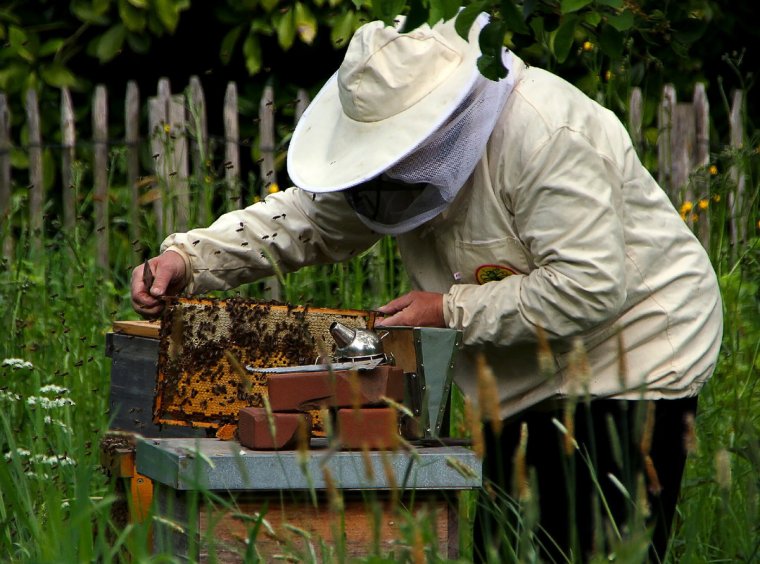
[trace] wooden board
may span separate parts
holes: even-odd
[[[160,334],[160,321],[154,321],[126,320],[128,321],[115,321],[113,324],[113,332],[116,333],[158,339]]]
[[[412,550],[425,550],[426,561],[432,561],[433,550],[439,559],[457,559],[459,551],[458,540],[457,494],[417,493],[414,498],[400,504],[395,501],[393,492],[377,492],[372,495],[357,491],[340,493],[340,509],[336,512],[324,491],[318,494],[314,505],[308,492],[291,491],[280,494],[240,493],[224,500],[223,505],[201,504],[197,512],[197,545],[188,538],[186,532],[171,531],[159,526],[157,550],[169,550],[178,557],[184,557],[191,546],[198,546],[198,561],[204,562],[244,563],[249,539],[258,519],[262,521],[254,537],[254,547],[262,561],[310,561],[311,550],[318,561],[322,561],[322,545],[326,547],[329,561],[343,561],[379,552],[397,561],[411,561]],[[187,512],[191,506],[187,493],[159,487],[159,507],[170,509],[169,514],[179,523],[193,518]],[[412,547],[416,535],[420,546]]]

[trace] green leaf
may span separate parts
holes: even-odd
[[[469,5],[459,12],[455,22],[455,29],[459,35],[459,36],[468,41],[470,29],[477,18],[484,10],[488,4],[487,0],[483,0]]]
[[[137,8],[142,9],[146,9],[150,6],[149,5],[147,0],[127,0],[131,5]]]
[[[243,30],[243,25],[239,25],[231,29],[223,38],[221,42],[219,56],[223,65],[228,65],[235,49],[235,46]]]
[[[348,43],[356,27],[357,20],[355,12],[349,10],[335,18],[331,27],[330,38],[334,47],[338,48],[345,47]]]
[[[624,0],[596,0],[599,5],[602,5],[610,7],[616,9],[620,9],[623,5],[624,4]]]
[[[65,43],[65,40],[62,38],[55,38],[49,40],[42,44],[39,50],[39,57],[45,57],[56,54]]]
[[[93,5],[85,0],[73,0],[70,5],[70,9],[75,16],[80,20],[85,23],[101,25],[107,25],[109,22],[107,15],[94,9]]]
[[[283,14],[278,14],[274,19],[275,28],[277,35],[279,45],[285,50],[288,50],[292,45],[295,39],[296,31],[295,20],[293,10],[289,10]]]
[[[588,5],[593,1],[591,0],[561,0],[560,10],[563,15],[578,11]]]
[[[431,24],[436,23],[428,20],[432,20],[433,16],[423,4],[422,0],[410,0],[410,7],[409,11],[406,15],[403,25],[400,29],[400,33],[406,33],[419,27],[427,22]]]
[[[591,11],[586,13],[583,17],[584,21],[593,27],[595,27],[600,23],[602,18],[600,13],[596,11]]]
[[[513,0],[501,0],[500,4],[502,17],[508,28],[515,33],[526,34],[528,33],[528,28],[524,20],[521,12],[517,8]]]
[[[507,71],[504,65],[501,57],[496,58],[489,55],[481,55],[477,61],[477,66],[481,74],[485,77],[491,80],[496,81],[506,77],[507,75]]]
[[[578,21],[577,16],[564,17],[553,37],[553,52],[558,62],[562,63],[566,60],[572,46],[576,25]]]
[[[258,38],[256,35],[249,33],[246,38],[243,44],[243,52],[245,59],[246,67],[250,75],[255,75],[260,71],[262,64],[262,60],[260,43]]]
[[[428,20],[428,24],[433,25],[442,20],[447,21],[453,18],[458,14],[461,4],[461,0],[430,0],[430,10]]]
[[[634,21],[634,15],[630,10],[626,10],[618,14],[607,16],[607,23],[617,30],[621,32],[625,31],[633,27]]]
[[[126,41],[134,53],[145,54],[149,51],[151,44],[151,40],[149,34],[137,33],[127,33]]]
[[[102,63],[112,60],[122,49],[126,33],[126,29],[124,25],[120,23],[113,26],[98,38],[95,50],[95,55],[99,60]]]
[[[381,20],[388,25],[392,25],[394,18],[402,12],[406,5],[406,0],[374,0],[372,4],[372,12],[376,19]]]
[[[505,77],[507,72],[502,59],[504,35],[507,29],[506,22],[490,21],[481,31],[479,37],[479,46],[482,54],[477,63],[478,67],[482,75],[492,80],[498,80]]]
[[[31,63],[34,62],[36,57],[28,47],[30,40],[30,38],[22,28],[15,26],[9,26],[9,42],[10,46],[16,53],[19,57],[26,61]]]
[[[267,13],[271,12],[277,5],[279,0],[261,0],[261,5]]]
[[[169,33],[173,33],[176,29],[179,19],[179,6],[172,0],[155,0],[155,6],[156,12],[161,22]]]
[[[25,78],[29,73],[29,67],[25,64],[19,62],[5,65],[6,66],[0,66],[0,90],[7,92],[18,92],[22,89]]]
[[[40,70],[41,77],[45,83],[58,88],[75,86],[78,82],[76,77],[64,64],[57,62],[47,65],[41,65]]]
[[[296,2],[295,7],[295,23],[297,32],[300,39],[305,44],[310,45],[316,36],[318,27],[317,20],[307,6],[300,2]]]
[[[611,26],[606,24],[602,29],[599,38],[599,46],[602,52],[614,60],[621,58],[623,51],[623,43],[624,39],[621,33]]]
[[[145,28],[147,24],[147,13],[143,10],[135,8],[128,0],[119,0],[119,14],[122,21],[128,30],[135,32],[142,32]]]

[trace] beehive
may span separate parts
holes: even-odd
[[[216,428],[235,423],[240,408],[251,406],[262,406],[266,390],[266,375],[259,373],[248,373],[245,366],[260,367],[289,366],[314,363],[319,356],[332,351],[335,343],[329,333],[329,326],[336,321],[353,328],[373,328],[374,313],[366,311],[300,307],[258,302],[240,298],[222,300],[210,299],[178,298],[170,302],[164,310],[160,333],[158,372],[153,418],[156,423]],[[318,414],[312,413],[313,423],[317,430],[321,427]]]

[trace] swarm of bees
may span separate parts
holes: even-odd
[[[312,364],[325,349],[331,350],[333,341],[328,331],[332,322],[338,321],[350,327],[371,328],[375,316],[368,311],[314,308],[255,301],[243,298],[219,299],[175,298],[164,309],[161,325],[157,384],[154,407],[154,422],[158,424],[192,425],[198,427],[218,428],[237,421],[237,414],[242,407],[261,406],[268,389],[264,373],[249,373],[244,367],[267,367]],[[316,412],[313,421],[320,427]]]

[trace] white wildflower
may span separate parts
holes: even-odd
[[[49,481],[50,479],[50,475],[46,473],[39,473],[32,470],[27,470],[25,473],[26,476],[32,478],[38,478],[45,481]]]
[[[7,400],[12,402],[15,401],[20,401],[21,397],[17,394],[5,391],[4,390],[0,390],[0,401],[2,401]]]
[[[15,457],[22,458],[26,458],[30,456],[31,452],[25,449],[21,448],[16,448],[15,451],[10,451],[5,453],[4,456],[6,461],[10,461]]]
[[[52,399],[44,396],[29,396],[27,399],[27,404],[31,406],[38,406],[44,409],[51,409],[59,407],[70,406],[76,405],[74,401],[68,398],[56,398]]]
[[[55,419],[48,415],[46,415],[43,420],[45,424],[50,425],[59,426],[64,432],[71,433],[71,427],[67,424],[61,420]]]
[[[69,389],[64,387],[58,386],[54,384],[50,384],[40,388],[40,393],[50,393],[58,395],[61,395],[69,393]]]
[[[30,370],[34,368],[32,363],[19,358],[7,358],[2,361],[2,366],[8,366],[14,369],[28,369]]]
[[[71,506],[70,505],[69,501],[63,501],[61,504],[61,509],[67,509]]]
[[[36,463],[52,467],[65,466],[72,466],[76,465],[76,461],[73,459],[65,455],[60,456],[56,455],[50,455],[38,454],[31,457],[29,461]]]

